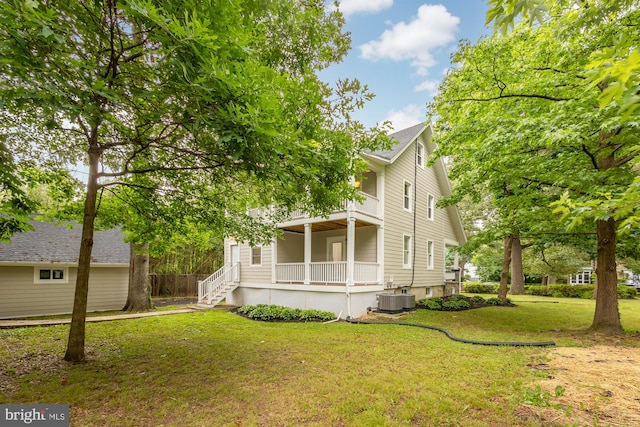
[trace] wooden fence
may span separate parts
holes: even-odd
[[[206,274],[150,274],[151,292],[152,297],[164,296],[165,297],[198,297],[198,281],[206,279],[209,276]]]

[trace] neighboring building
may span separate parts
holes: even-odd
[[[72,313],[78,260],[81,238],[81,226],[76,224],[75,228],[68,228],[69,223],[61,225],[33,220],[29,222],[35,230],[13,234],[10,244],[0,243],[0,319],[22,317]],[[128,291],[129,247],[123,240],[122,232],[118,229],[95,232],[89,284],[88,303],[87,311],[120,310],[125,305]]]
[[[347,202],[344,210],[334,212],[327,218],[309,218],[302,213],[293,215],[290,220],[279,225],[283,236],[269,245],[252,247],[230,239],[225,240],[225,268],[200,285],[199,300],[214,304],[226,297],[228,303],[238,305],[265,303],[300,308],[311,308],[331,311],[338,315],[356,317],[366,314],[368,308],[377,306],[377,294],[388,292],[414,294],[416,299],[460,292],[457,268],[457,255],[446,254],[467,241],[456,206],[436,209],[437,199],[452,194],[444,163],[439,158],[431,168],[426,165],[427,156],[436,148],[430,140],[431,127],[420,124],[390,135],[397,143],[388,151],[377,151],[362,156],[369,164],[369,171],[354,181],[365,200]],[[445,257],[452,265],[445,266]]]
[[[585,285],[592,284],[595,277],[595,273],[592,267],[584,267],[583,269],[575,274],[569,275],[569,284],[574,285]]]

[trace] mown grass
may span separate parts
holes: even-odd
[[[453,342],[437,331],[393,325],[355,325],[342,322],[327,324],[268,323],[252,321],[223,310],[87,324],[87,363],[70,365],[62,361],[69,326],[0,330],[0,403],[62,403],[71,404],[71,426],[296,426],[300,425],[341,426],[452,425],[483,426],[535,425],[514,416],[525,389],[541,372],[526,366],[545,360],[546,349],[474,346]],[[587,300],[548,299],[559,304],[520,302],[516,308],[491,307],[463,312],[416,312],[405,320],[444,327],[460,337],[514,341],[555,340],[562,345],[579,345],[590,342],[579,329],[588,327],[593,311]],[[639,301],[620,301],[624,327],[635,332],[640,328]],[[637,343],[637,333],[624,340]]]

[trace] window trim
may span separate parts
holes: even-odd
[[[425,166],[425,148],[423,143],[417,142],[416,157],[416,163],[419,167],[424,168]]]
[[[251,267],[261,267],[262,263],[263,253],[262,254],[263,246],[261,245],[258,245],[254,246],[250,246],[250,252],[249,256],[250,260],[250,263],[249,263]],[[254,252],[253,254],[254,249],[259,249],[260,251],[260,258],[259,263],[254,263]]]
[[[34,266],[34,284],[65,284],[69,283],[69,268],[61,266],[50,267]],[[40,275],[41,271],[50,271],[50,278],[46,279],[42,279]],[[57,279],[53,277],[56,271],[62,271],[62,279]]]
[[[427,219],[431,221],[435,221],[435,211],[436,199],[434,195],[430,193],[427,193]]]
[[[403,234],[402,247],[403,247],[402,254],[402,260],[403,268],[412,268],[412,235]],[[405,264],[405,255],[408,262]],[[408,248],[404,245],[408,242]]]
[[[432,240],[427,240],[426,248],[427,250],[427,270],[432,270],[434,269],[435,261],[435,242]]]
[[[406,180],[403,180],[403,200],[402,207],[403,205],[403,210],[408,212],[412,212],[413,204],[412,183]],[[407,195],[407,191],[408,189],[408,193]],[[408,207],[406,206],[408,203]]]

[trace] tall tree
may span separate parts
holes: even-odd
[[[0,3],[0,91],[3,109],[35,129],[53,129],[47,136],[40,133],[11,147],[26,157],[37,148],[52,161],[89,164],[74,307],[65,361],[84,360],[85,320],[93,234],[100,191],[124,185],[148,195],[150,219],[156,210],[180,215],[179,207],[225,234],[252,241],[274,230],[246,214],[248,200],[243,185],[259,185],[262,191],[251,193],[251,202],[281,206],[271,217],[274,221],[296,207],[326,213],[356,191],[347,184],[361,166],[356,156],[360,149],[377,147],[382,134],[377,128],[369,131],[353,120],[340,121],[341,105],[358,103],[370,96],[354,82],[347,82],[334,93],[317,78],[316,72],[343,57],[349,46],[349,38],[340,31],[344,21],[339,12],[326,13],[323,0],[241,1],[191,0],[108,0],[60,1],[9,0]]]
[[[486,181],[498,175],[506,182],[530,182],[531,186],[523,187],[522,201],[540,192],[567,192],[565,197],[584,205],[599,203],[612,195],[619,196],[629,189],[636,175],[631,164],[639,152],[640,138],[635,130],[638,123],[615,103],[603,105],[599,102],[608,85],[591,84],[585,71],[590,63],[590,53],[610,44],[622,33],[638,41],[637,27],[631,24],[640,14],[636,7],[613,14],[601,16],[589,26],[576,26],[576,17],[580,9],[555,16],[534,27],[520,22],[509,34],[495,34],[473,46],[463,42],[455,58],[461,65],[448,74],[432,111],[440,116],[439,124],[442,153],[457,156],[459,163],[476,172],[465,172]],[[598,232],[598,276],[599,292],[591,330],[614,334],[621,331],[617,308],[615,272],[615,217],[609,212],[594,218],[593,230]],[[584,221],[584,217],[573,214],[572,219],[577,223]],[[551,210],[546,206],[541,206],[549,215]]]

